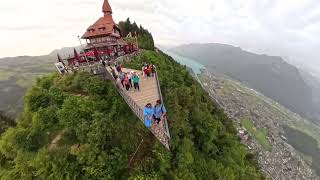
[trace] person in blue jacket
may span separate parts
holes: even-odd
[[[152,107],[151,103],[149,103],[145,106],[144,111],[144,122],[146,127],[149,128],[152,126],[152,122],[154,113],[154,111]]]
[[[156,103],[155,107],[154,108],[154,119],[157,124],[159,124],[164,117],[165,117],[167,112],[165,107],[162,103],[161,100],[157,100]]]

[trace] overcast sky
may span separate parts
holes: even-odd
[[[155,38],[156,44],[167,45],[175,45],[196,42],[205,43],[210,42],[230,44],[258,53],[264,53],[281,56],[308,66],[314,69],[320,69],[320,0],[195,0],[109,0],[114,12],[113,17],[116,22],[124,20],[128,17],[150,30]],[[1,40],[0,49],[0,57],[8,56],[48,54],[51,50],[63,47],[78,45],[77,35],[82,35],[88,26],[92,24],[102,15],[101,8],[103,0],[12,0],[8,1],[0,0],[0,36]]]

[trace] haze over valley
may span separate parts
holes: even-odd
[[[280,57],[264,55],[260,55],[245,51],[240,48],[229,45],[219,44],[215,44],[196,44],[184,45],[168,50],[182,56],[188,57],[202,64],[210,70],[215,73],[227,75],[236,80],[240,81],[257,90],[297,113],[309,119],[319,122],[320,107],[319,100],[320,92],[318,91],[319,85],[319,79],[304,71],[304,69],[300,69],[288,63]]]

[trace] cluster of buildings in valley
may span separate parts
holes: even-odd
[[[123,37],[123,33],[118,25],[114,21],[112,16],[113,12],[108,0],[104,0],[103,6],[102,7],[103,17],[99,18],[93,25],[89,26],[81,38],[81,39],[79,35],[79,40],[84,51],[79,53],[74,49],[74,54],[64,59],[58,54],[59,63],[65,65],[64,61],[67,61],[69,67],[73,67],[77,66],[92,64],[96,62],[105,61],[111,60],[125,55],[134,53],[134,52],[138,51],[138,46],[137,37],[132,36],[131,31],[126,38],[131,40],[125,41]],[[81,40],[82,39],[86,41],[86,45],[82,45]]]
[[[281,113],[263,101],[258,100],[256,96],[252,95],[253,91],[237,88],[235,86],[231,87],[228,80],[216,77],[208,72],[203,72],[207,78],[202,83],[205,88],[213,99],[217,101],[218,103],[224,110],[230,118],[234,119],[239,125],[237,130],[243,144],[247,146],[250,151],[255,154],[262,169],[267,175],[273,179],[299,179],[303,180],[310,179],[319,179],[302,157],[292,146],[287,143],[282,126],[286,116]],[[241,121],[245,116],[251,119],[256,129],[268,129],[267,138],[272,146],[272,150],[268,151],[241,125]]]

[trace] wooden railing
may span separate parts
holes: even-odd
[[[126,93],[124,89],[122,89],[114,78],[109,70],[107,70],[108,74],[107,72],[108,79],[112,80],[111,81],[117,89],[118,91],[125,101],[133,111],[138,118],[144,123],[144,118],[143,111],[137,103]]]
[[[157,70],[154,72],[156,72],[156,76],[157,86],[159,93],[160,99],[164,106],[164,103],[162,94],[159,80]],[[167,118],[168,117],[164,116],[164,126],[165,134],[167,135],[168,139],[172,138],[170,136],[169,128],[167,120]]]
[[[107,70],[107,78],[111,80],[111,81],[117,89],[120,94],[131,109],[135,114],[143,123],[144,125],[144,118],[143,109],[127,94],[123,88],[121,88],[120,83],[117,82],[112,75],[113,74],[109,71],[111,70]],[[165,136],[159,137],[159,135],[151,128],[152,129],[148,129],[153,133],[168,150],[170,150],[169,144],[170,140],[170,135],[169,131],[166,116],[164,120],[164,124],[163,131],[164,129],[163,135]],[[156,73],[156,75],[157,87],[160,94],[159,93],[162,103],[163,101],[160,86],[158,78]]]
[[[111,81],[117,89],[119,93],[135,114],[144,124],[144,118],[143,109],[129,96],[123,88],[121,88],[120,83],[117,82],[112,75],[112,74],[108,68],[106,75],[107,73],[107,79],[110,79]],[[164,116],[164,124],[162,129],[161,132],[163,131],[163,136],[161,137],[151,128],[150,130],[160,141],[166,148],[170,150],[169,144],[170,140],[170,134],[166,116],[165,118]],[[137,53],[136,51],[136,53],[119,57],[113,61],[119,62],[130,61],[131,57],[136,56],[140,54],[139,50]],[[157,71],[156,72],[156,78],[157,88],[160,98],[163,104],[163,99],[162,95]]]

